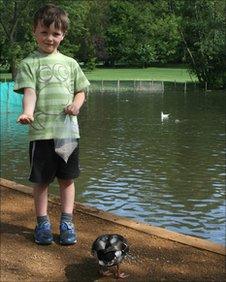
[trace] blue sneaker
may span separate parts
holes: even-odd
[[[42,245],[48,245],[52,243],[53,242],[53,238],[51,229],[51,225],[49,221],[45,221],[36,226],[34,234],[35,240],[36,243]]]
[[[68,245],[75,244],[77,241],[76,230],[75,232],[74,224],[71,222],[64,221],[60,223],[60,244],[64,245]]]

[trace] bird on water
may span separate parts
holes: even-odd
[[[161,112],[161,119],[162,123],[164,120],[168,120],[169,119],[169,115],[171,114],[166,113],[168,114]]]

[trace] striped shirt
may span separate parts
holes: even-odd
[[[24,92],[24,88],[31,88],[35,90],[37,97],[34,115],[34,122],[29,127],[29,137],[30,141],[37,140],[41,140],[57,138],[57,132],[54,128],[59,117],[63,112],[64,108],[72,103],[75,93],[81,91],[86,91],[90,84],[79,65],[75,60],[60,53],[60,52],[52,54],[44,54],[36,51],[21,61],[18,71],[14,87],[14,91],[23,94]],[[79,138],[79,130],[77,116],[71,116],[75,130],[75,138]]]

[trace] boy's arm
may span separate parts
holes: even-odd
[[[82,91],[75,93],[74,99],[71,105],[67,106],[65,109],[65,113],[71,115],[78,115],[79,113],[80,108],[81,108],[84,103],[85,99],[85,93]]]
[[[23,106],[23,112],[18,118],[17,122],[19,122],[22,124],[28,124],[34,121],[34,117],[33,116],[35,108],[36,102],[37,97],[36,96],[35,90],[31,88],[26,88],[24,89]]]

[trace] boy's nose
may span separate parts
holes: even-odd
[[[47,36],[47,41],[52,41],[53,40],[53,36],[51,34]]]

